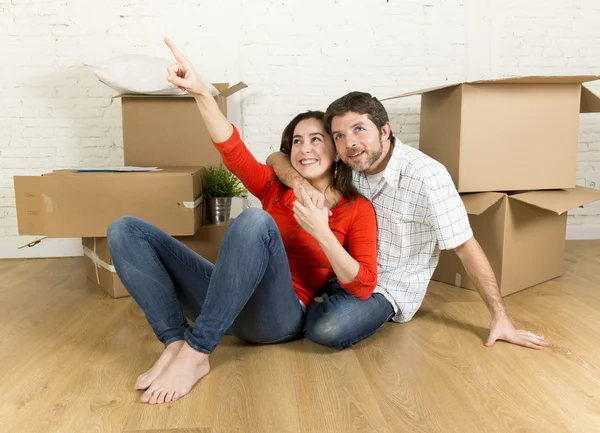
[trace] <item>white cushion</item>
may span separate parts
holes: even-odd
[[[167,67],[176,62],[169,59],[144,55],[131,55],[126,54],[93,63],[83,64],[94,73],[99,80],[121,94],[173,95],[183,95],[188,93],[167,82]],[[205,80],[205,76],[201,78],[214,96],[219,93],[215,87],[211,85],[211,81]]]

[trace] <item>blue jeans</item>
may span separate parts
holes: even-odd
[[[287,257],[279,231],[272,217],[260,209],[247,209],[231,223],[224,236],[218,257],[214,265],[156,227],[134,217],[122,217],[112,223],[107,232],[109,247],[117,274],[133,298],[140,307],[158,339],[165,345],[183,339],[198,352],[210,354],[219,343],[222,335],[226,332],[253,343],[273,343],[287,341],[302,335],[306,315],[293,289]],[[185,315],[195,322],[192,328],[188,325]]]
[[[323,302],[313,302],[305,314],[293,289],[287,257],[279,231],[272,217],[262,210],[251,207],[232,221],[224,237],[217,260],[214,265],[169,235],[152,225],[134,217],[122,217],[111,224],[107,233],[109,247],[117,274],[145,315],[157,338],[165,345],[184,339],[193,349],[209,354],[213,351],[225,332],[247,341],[262,344],[284,342],[304,335],[316,343],[340,349],[344,349],[371,335],[394,314],[391,305],[381,294],[375,294],[365,301],[361,301],[346,292],[335,281],[324,289]],[[191,328],[188,324],[186,317],[195,322]]]
[[[308,307],[305,328],[305,337],[313,342],[338,349],[344,349],[372,335],[388,321],[390,320],[394,313],[392,305],[382,294],[374,293],[367,300],[362,301],[346,292],[334,279],[323,289],[322,302],[314,302]]]

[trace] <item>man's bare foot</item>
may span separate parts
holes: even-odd
[[[151,369],[138,377],[135,387],[136,390],[146,390],[151,384],[167,367],[176,356],[180,350],[184,343],[183,339],[169,344]]]
[[[167,402],[174,401],[189,393],[193,386],[210,371],[209,359],[207,355],[193,349],[185,342],[175,358],[159,376],[155,379],[147,390],[141,397],[141,401],[145,403],[156,404]]]

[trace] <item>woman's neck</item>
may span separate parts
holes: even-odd
[[[341,194],[335,189],[332,177],[325,178],[312,180],[308,181],[313,187],[325,195],[325,203],[327,207],[331,209],[338,203],[341,198]]]

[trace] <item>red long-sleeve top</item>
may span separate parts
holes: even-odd
[[[295,200],[293,190],[285,187],[277,178],[272,168],[257,161],[242,141],[238,131],[234,125],[231,137],[223,143],[213,143],[221,155],[225,166],[239,178],[248,191],[259,199],[264,210],[272,216],[279,229],[287,255],[292,278],[293,287],[299,300],[307,306],[312,302],[316,294],[335,273],[319,244],[312,236],[299,226],[295,219],[292,205]],[[347,292],[362,300],[366,300],[372,293],[377,283],[376,232],[376,222],[374,210],[370,202],[361,195],[349,203],[343,198],[331,211],[329,226],[337,239],[360,265],[358,274],[352,282],[340,284]]]

